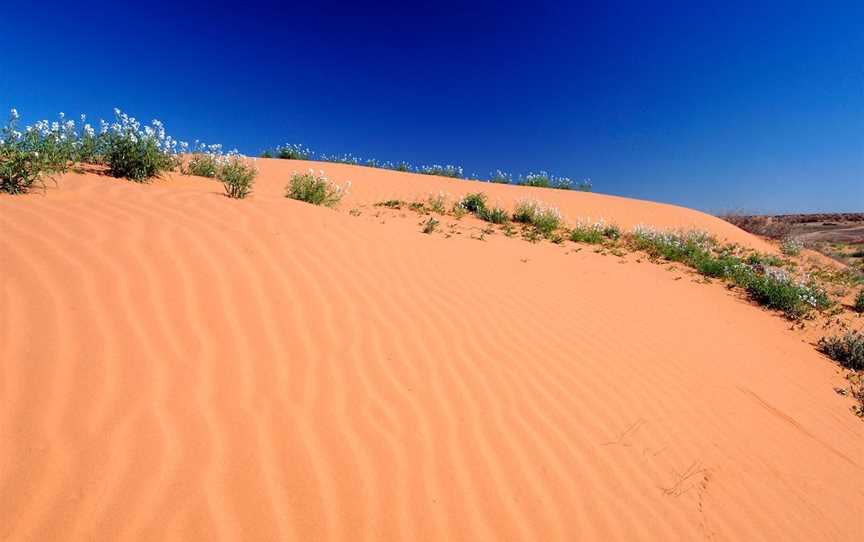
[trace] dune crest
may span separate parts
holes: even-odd
[[[0,540],[856,540],[864,533],[864,427],[831,389],[838,371],[778,318],[722,291],[680,277],[664,267],[504,239],[489,243],[420,235],[413,220],[387,225],[346,211],[390,198],[412,199],[443,191],[454,197],[480,189],[509,209],[519,198],[532,197],[559,207],[567,220],[602,217],[627,228],[640,223],[669,228],[695,228],[768,252],[770,245],[714,217],[679,207],[601,195],[476,183],[335,164],[265,160],[252,198],[236,201],[223,197],[218,183],[178,175],[143,186],[94,174],[67,174],[45,194],[0,198],[0,400]],[[311,167],[353,187],[336,212],[283,197],[289,174]]]

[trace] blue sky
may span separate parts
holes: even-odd
[[[356,2],[349,6],[246,1],[242,3],[76,2],[4,4],[4,49],[0,56],[0,107],[18,107],[25,122],[64,113],[108,118],[115,105],[141,119],[160,118],[174,137],[225,144],[252,155],[283,142],[300,142],[319,151],[419,164],[452,162],[484,176],[496,168],[517,173],[544,169],[576,179],[591,178],[596,191],[675,203],[710,211],[735,210],[761,212],[864,211],[864,2],[612,2],[454,3]]]

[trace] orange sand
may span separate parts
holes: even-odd
[[[506,208],[525,195],[558,205],[571,223],[580,217],[708,230],[726,239],[769,250],[770,246],[720,220],[691,210],[609,196],[473,183],[341,165],[265,160],[254,196],[244,201],[228,200],[216,182],[176,175],[145,186],[97,175],[68,174],[49,192],[0,200],[0,540],[746,540],[862,540],[864,526],[864,426],[831,387],[843,384],[835,369],[780,318],[732,295],[719,284],[704,285],[662,266],[495,235],[488,241],[420,234],[416,216],[375,217],[371,203],[388,198],[411,199],[444,189],[453,196],[481,189]],[[335,211],[285,199],[281,194],[291,170],[324,169],[335,181],[353,180],[352,192]]]

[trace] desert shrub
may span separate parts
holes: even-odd
[[[841,337],[830,337],[820,339],[818,346],[819,350],[833,360],[838,362],[842,366],[855,371],[859,371],[864,370],[864,332],[856,331],[858,332],[850,332]]]
[[[262,158],[273,158],[273,152],[270,151],[272,150],[266,149],[260,154],[261,159]]]
[[[440,192],[434,195],[430,194],[427,199],[426,203],[431,211],[440,214],[446,213],[446,208],[447,196],[444,192]]]
[[[864,290],[861,290],[857,295],[854,302],[853,307],[854,310],[859,313],[864,313]]]
[[[222,165],[226,163],[226,155],[223,154],[221,145],[209,145],[199,144],[186,165],[184,169],[184,173],[204,177],[213,178],[217,176]]]
[[[504,184],[512,184],[513,180],[512,175],[506,173],[501,170],[497,170],[490,174],[489,181],[493,183]]]
[[[337,155],[320,155],[319,160],[327,162],[338,163],[353,165],[360,165],[360,159],[348,153],[349,154]]]
[[[544,170],[537,173],[529,173],[520,177],[520,184],[526,186],[552,188],[566,190],[576,189],[584,191],[591,191],[591,186],[590,180],[586,180],[579,183],[575,183],[568,177],[560,177],[550,174]]]
[[[350,187],[350,180],[346,185],[344,189],[328,179],[322,170],[318,176],[310,169],[307,173],[299,174],[294,172],[286,189],[286,197],[316,205],[321,205],[331,207],[339,203]]]
[[[227,196],[231,198],[241,199],[246,197],[251,193],[257,171],[253,164],[249,163],[242,157],[236,155],[228,158],[226,162],[219,167],[217,175],[224,187]]]
[[[824,292],[812,285],[796,283],[782,270],[770,269],[761,274],[755,273],[746,278],[744,287],[754,301],[769,308],[781,311],[789,318],[796,319],[803,316],[813,308],[824,309],[830,305],[830,301]]]
[[[463,178],[463,168],[459,166],[449,165],[436,165],[424,166],[419,167],[416,172],[421,174],[441,176],[455,178]]]
[[[300,144],[286,144],[275,148],[275,156],[280,159],[308,160],[313,156],[313,152],[309,149]]]
[[[509,218],[508,212],[502,208],[497,206],[486,207],[476,214],[481,219],[494,224],[505,224]]]
[[[512,220],[515,222],[530,224],[532,223],[537,211],[540,206],[539,202],[532,200],[525,199],[517,201],[517,202],[512,215]]]
[[[704,257],[716,243],[708,233],[698,231],[680,232],[665,232],[642,226],[637,226],[633,231],[630,237],[630,241],[634,248],[644,251],[653,257],[661,257],[667,260],[688,263],[692,263],[695,259]]]
[[[431,217],[423,223],[422,233],[426,234],[430,234],[434,232],[439,224],[439,221],[433,217]]]
[[[802,243],[796,239],[789,237],[782,241],[780,248],[781,252],[785,255],[790,256],[795,256],[799,255],[803,247]]]
[[[765,266],[760,263],[750,263],[720,249],[713,238],[702,232],[663,232],[640,226],[634,229],[629,238],[632,248],[645,251],[651,256],[686,264],[707,276],[724,278],[745,289],[751,299],[764,306],[781,311],[791,319],[801,318],[814,308],[822,311],[832,304],[824,290],[811,282],[795,280],[782,269]]]
[[[405,203],[404,201],[396,199],[391,199],[375,203],[375,206],[384,207],[394,209],[400,209]]]
[[[115,108],[115,123],[111,125],[110,130],[103,133],[105,150],[104,159],[110,174],[115,177],[122,177],[138,182],[145,182],[176,166],[176,142],[166,134],[162,122],[154,120],[142,130],[138,121]]]
[[[485,211],[487,198],[485,194],[481,192],[476,193],[471,193],[464,195],[460,201],[462,207],[468,212],[476,214]]]
[[[27,127],[24,133],[17,130],[17,124],[19,117],[17,110],[12,108],[7,124],[0,131],[0,192],[12,194],[24,194],[36,186],[44,187],[45,183],[53,174],[65,171],[74,153],[74,124],[70,135],[70,125],[57,122],[50,126],[47,121],[41,121],[34,126]]]
[[[538,232],[544,237],[549,237],[561,226],[562,218],[560,213],[557,208],[547,207],[542,207],[537,209],[531,223]]]
[[[468,212],[464,206],[461,200],[454,203],[451,209],[451,212],[456,219],[460,219],[465,216]]]
[[[620,228],[614,224],[608,224],[602,220],[593,223],[583,222],[579,222],[571,229],[569,237],[571,241],[592,244],[598,244],[608,240],[614,241],[619,239],[621,235]]]
[[[552,179],[550,175],[544,171],[537,173],[528,173],[520,179],[522,185],[533,187],[545,187],[547,188],[552,187]]]
[[[754,265],[768,266],[779,267],[783,265],[783,260],[779,257],[774,255],[758,253],[759,252],[754,252],[747,256],[747,263]]]
[[[579,191],[586,192],[593,192],[593,185],[591,179],[584,179],[576,184],[574,188]]]
[[[538,201],[532,200],[524,199],[517,202],[512,215],[512,221],[531,225],[534,229],[534,234],[527,237],[532,240],[538,236],[549,238],[562,224],[562,218],[558,209],[552,207],[548,207]]]

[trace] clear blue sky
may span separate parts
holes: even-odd
[[[142,119],[160,118],[177,138],[222,143],[252,155],[283,142],[300,142],[322,152],[415,163],[455,163],[484,176],[497,167],[515,173],[543,169],[578,179],[591,177],[597,191],[675,203],[712,211],[864,211],[864,1],[812,2],[532,2],[512,6],[497,2],[432,2],[412,7],[403,2],[356,3],[347,6],[245,1],[232,5],[77,0],[70,2],[5,2],[2,9],[4,46],[0,58],[0,106],[19,108],[25,122],[64,112],[109,118],[115,105]]]

